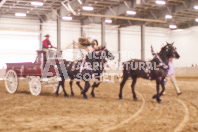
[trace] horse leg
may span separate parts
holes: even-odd
[[[89,81],[85,81],[85,89],[80,93],[84,95],[83,96],[86,100],[88,98],[86,94],[86,93],[88,90],[90,86],[90,85]]]
[[[96,86],[97,88],[99,84],[98,85],[95,81],[94,84],[92,86],[92,92],[91,93],[92,97],[96,97],[95,96],[94,90]]]
[[[74,96],[72,85],[73,83],[73,79],[71,79],[69,83],[70,85],[71,92],[71,96]]]
[[[56,94],[56,96],[59,96],[59,93],[58,95],[60,86],[62,83],[62,81],[59,81],[59,83],[57,87]]]
[[[162,102],[160,98],[159,92],[160,88],[160,80],[158,78],[156,81],[157,96],[156,99],[158,103],[160,103],[161,105]]]
[[[124,77],[120,85],[120,89],[119,98],[121,101],[123,99],[122,94],[122,90],[128,78],[128,76],[126,77]]]
[[[138,100],[136,96],[135,90],[135,86],[137,79],[137,77],[133,77],[132,80],[133,78],[132,85],[131,86],[134,100],[137,101]]]
[[[82,92],[83,89],[81,85],[80,86],[80,81],[77,81],[76,83],[78,87],[79,87]]]
[[[163,96],[162,95],[165,90],[165,85],[164,78],[163,78],[160,83],[162,87],[162,90],[160,94],[159,95],[159,96]],[[156,93],[153,97],[154,98],[152,99],[157,98],[157,94]]]
[[[161,82],[162,90],[160,94],[160,96],[164,93],[165,89],[165,84],[164,79],[166,78],[162,78]]]
[[[91,93],[92,97],[95,97],[94,89],[100,85],[100,81],[98,84],[95,82],[94,83],[92,86],[92,92]],[[100,80],[100,79],[99,78],[99,80]]]
[[[94,90],[96,83],[95,81],[93,85],[92,84],[92,89],[91,93],[92,97],[96,97],[95,96]]]
[[[64,85],[65,81],[62,77],[62,81],[59,81],[59,84],[56,92],[56,96],[58,96],[58,94],[60,86],[61,84],[64,94],[65,97],[69,97],[68,93],[67,95]]]
[[[63,90],[64,94],[65,97],[69,97],[69,96],[66,91],[64,86],[65,80],[63,80],[62,85]]]

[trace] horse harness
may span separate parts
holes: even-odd
[[[168,71],[169,67],[169,66],[165,64],[157,54],[155,55],[156,57],[160,62],[157,66],[156,64],[156,68],[161,68],[165,70],[166,71]],[[150,81],[152,79],[151,74],[152,69],[153,71],[152,67],[148,67],[148,64],[145,70],[144,70],[147,75],[147,76],[149,79]],[[150,61],[148,62],[146,63],[153,63]],[[150,66],[150,65],[149,64],[149,66]]]
[[[91,67],[89,66],[87,61],[86,60],[86,56],[83,55],[83,57],[80,67],[79,73],[82,73],[83,70],[87,70],[92,71],[94,70],[94,67]],[[72,71],[75,71],[76,65],[77,65],[79,61],[74,61],[72,65]],[[106,58],[103,57],[101,62],[104,63],[104,59]],[[100,63],[99,66],[100,69],[102,67]],[[104,51],[104,50],[101,51],[103,55]],[[98,50],[97,52],[99,52]]]

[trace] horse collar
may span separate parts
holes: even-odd
[[[160,63],[157,67],[163,67],[163,69],[167,70],[168,69],[168,65],[167,65],[161,60],[160,56],[156,55],[157,58],[159,59]]]

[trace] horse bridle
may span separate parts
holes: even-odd
[[[151,47],[151,51],[153,55],[155,55],[160,62],[160,64],[156,67],[162,67],[167,70],[169,68],[168,65],[165,64],[162,60],[157,53],[155,53],[152,46]],[[167,47],[166,46],[166,48],[167,48]]]

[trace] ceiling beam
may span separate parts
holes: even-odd
[[[165,23],[165,21],[161,20],[152,19],[138,18],[132,17],[118,16],[109,15],[95,14],[91,14],[83,13],[81,14],[82,16],[93,17],[108,18],[116,19],[127,20],[132,20],[137,21],[148,22],[161,23]]]
[[[112,16],[112,17],[119,16],[126,13],[126,11],[131,9],[135,9],[135,7],[140,5],[142,3],[138,1],[140,0],[133,0],[133,3],[132,0],[128,0],[128,1],[126,0],[126,1],[117,6],[110,8],[102,13],[105,15]],[[95,17],[93,17],[93,22],[95,23],[100,23],[101,21],[102,20]],[[85,25],[88,24],[93,23],[91,22],[90,22],[88,18],[87,18],[83,20],[83,22]],[[147,1],[151,1],[153,0],[149,0]]]
[[[0,3],[0,7],[2,7],[5,3],[7,0],[2,0]]]
[[[179,19],[181,18],[178,15],[181,13],[185,13],[187,10],[192,9],[194,10],[194,5],[198,4],[198,2],[196,1],[186,1],[184,4],[184,2],[179,4],[176,6],[170,5],[172,4],[168,4],[167,3],[166,8],[160,9],[162,10],[154,11],[148,15],[142,16],[147,19],[153,19],[151,18],[163,20],[165,19],[165,15],[169,14],[173,16],[173,19],[167,20],[166,22],[168,26],[169,23],[173,23],[177,21],[173,20],[178,18]],[[135,22],[133,23],[134,25],[139,24],[139,22]],[[152,22],[147,22],[146,25],[150,25],[151,23]],[[182,17],[181,20],[184,20]],[[179,25],[178,26],[179,28]]]

